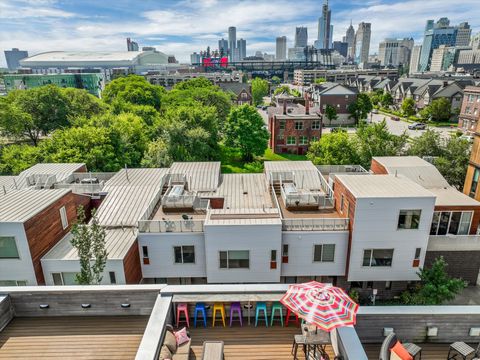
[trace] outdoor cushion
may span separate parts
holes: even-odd
[[[160,354],[159,356],[159,360],[171,360],[172,358],[172,354],[167,346],[163,345],[161,348]]]
[[[187,331],[185,327],[180,330],[174,333],[176,338],[177,344],[177,346],[179,346],[189,341],[190,340],[187,334]]]
[[[164,345],[166,345],[172,354],[176,354],[175,353],[177,350],[177,343],[175,335],[171,332],[170,331],[166,331],[164,342]]]
[[[177,348],[177,352],[174,355],[175,358],[177,356],[175,355],[189,354],[190,350],[190,348],[191,340],[187,340],[189,341],[181,345]]]
[[[395,354],[401,360],[413,360],[413,358],[408,352],[405,348],[400,342],[401,341],[397,341],[397,342],[391,349],[391,355]]]

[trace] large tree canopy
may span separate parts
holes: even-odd
[[[347,132],[335,132],[337,133],[324,134],[319,141],[311,143],[308,151],[307,158],[316,164],[323,165],[332,165],[330,164],[341,165],[357,164],[361,161],[355,141],[349,136]]]

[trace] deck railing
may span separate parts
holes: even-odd
[[[348,229],[349,219],[345,218],[307,218],[303,219],[282,219],[282,230],[285,231],[347,231]]]
[[[204,226],[204,220],[140,220],[138,223],[139,232],[144,233],[168,233],[199,232],[203,232]]]
[[[103,189],[105,184],[102,180],[101,182],[89,184],[90,183],[75,183],[67,184],[61,183],[53,185],[55,189],[71,189],[73,193],[78,194],[96,194],[100,193]]]

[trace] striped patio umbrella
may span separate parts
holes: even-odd
[[[345,293],[343,289],[329,285],[312,281],[307,283],[301,284],[290,285],[288,291],[280,300],[282,304],[307,322],[314,325],[323,330],[330,331],[338,327],[353,325],[356,323],[356,315],[359,306]]]

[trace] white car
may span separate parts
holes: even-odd
[[[471,143],[474,141],[474,136],[470,135],[464,135],[460,136],[460,139],[465,140],[466,140]]]

